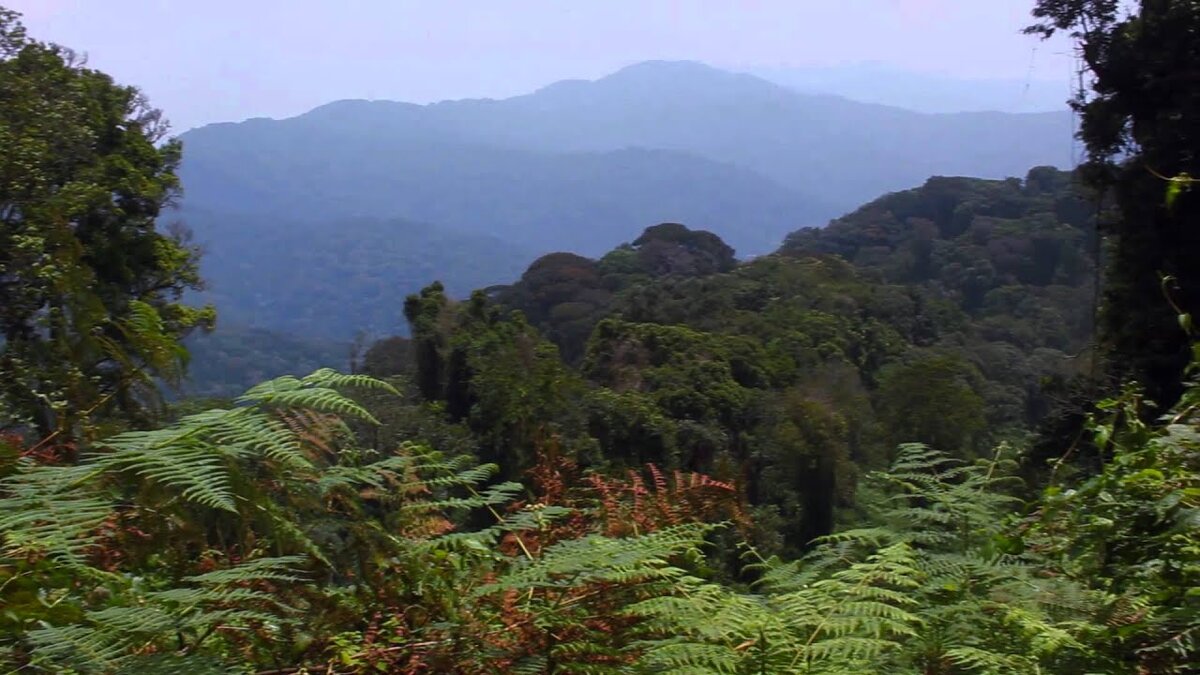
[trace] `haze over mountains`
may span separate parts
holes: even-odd
[[[964,175],[996,178],[1024,174],[1031,166],[1070,164],[1071,121],[1067,112],[1016,114],[993,112],[931,114],[800,91],[750,75],[727,72],[694,62],[645,62],[595,81],[562,81],[523,96],[500,100],[463,100],[424,105],[384,101],[336,101],[294,118],[209,125],[184,134],[184,217],[210,250],[204,271],[229,321],[276,329],[297,329],[296,298],[325,297],[330,308],[351,308],[367,293],[375,305],[395,310],[360,327],[346,311],[309,334],[344,338],[361,327],[382,332],[401,329],[399,310],[404,295],[437,278],[467,279],[480,286],[507,281],[538,254],[561,249],[594,256],[630,239],[649,224],[674,221],[715,232],[744,255],[770,252],[794,229],[821,224],[883,193],[922,184],[930,175]],[[377,254],[348,263],[341,272],[304,275],[308,253],[353,257],[343,248],[351,231],[358,250]],[[477,256],[446,255],[452,249],[477,251]]]
[[[1051,77],[1050,73],[1032,69],[1028,77],[971,79],[939,74],[907,71],[879,63],[870,62],[827,67],[750,67],[746,72],[775,83],[808,93],[836,95],[862,102],[895,106],[919,112],[943,113],[994,111],[1020,113],[1066,110],[1074,79],[1073,73],[1061,73],[1062,77]]]

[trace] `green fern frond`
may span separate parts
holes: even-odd
[[[290,392],[300,389],[304,386],[303,380],[291,375],[286,375],[274,379],[258,383],[245,392],[242,396],[237,399],[238,402],[252,403],[262,401],[277,394]]]
[[[216,410],[187,417],[180,421],[181,426],[195,425],[202,429],[208,440],[241,457],[260,454],[294,469],[306,469],[312,466],[310,460],[302,453],[300,441],[292,430],[279,419],[255,408],[240,408],[232,410]]]
[[[512,481],[490,486],[483,492],[467,497],[453,497],[437,500],[414,502],[407,503],[400,506],[400,511],[413,512],[421,512],[474,509],[505,504],[511,502],[525,488],[522,484]]]
[[[136,636],[116,634],[82,625],[47,626],[29,631],[26,636],[33,649],[33,663],[52,669],[73,669],[86,673],[102,673],[117,672],[122,661],[128,658],[129,651],[136,643]]]
[[[178,675],[183,672],[189,675],[246,675],[247,667],[234,665],[209,655],[201,654],[189,654],[161,653],[129,658],[124,661],[124,670],[139,675]]]
[[[207,586],[220,586],[246,583],[253,581],[299,581],[304,577],[301,569],[306,561],[305,557],[293,555],[252,559],[229,568],[216,570],[199,575],[185,578],[183,582]]]
[[[967,646],[958,646],[946,650],[945,655],[950,661],[969,672],[992,674],[1005,674],[1010,673],[1014,675],[1037,672],[1037,664],[1029,659],[1016,655],[998,653],[994,651]]]
[[[523,561],[494,583],[480,587],[477,592],[481,594],[545,587],[558,587],[604,582],[626,584],[658,579],[679,578],[684,572],[671,566],[667,561],[674,556],[697,551],[703,544],[705,534],[714,529],[714,525],[686,524],[635,537],[619,539],[595,535],[559,542],[549,547],[536,559]]]
[[[78,488],[95,473],[91,467],[65,467],[39,466],[24,461],[16,474],[0,482],[0,535],[5,556],[15,557],[33,553],[51,556],[66,564],[76,567],[82,566],[84,553],[94,545],[98,537],[96,530],[113,512],[112,503],[93,493]]]
[[[236,400],[242,404],[258,404],[286,408],[296,408],[336,414],[366,421],[378,425],[379,421],[358,403],[337,391],[336,386],[355,386],[396,391],[388,384],[363,376],[341,375],[331,370],[320,370],[304,379],[287,376],[257,384]]]
[[[378,425],[379,421],[362,406],[334,389],[315,387],[280,387],[273,390],[263,390],[254,395],[249,392],[236,400],[240,403],[258,403],[283,408],[305,409],[351,417],[366,421]]]
[[[402,394],[392,385],[382,380],[362,374],[342,374],[330,368],[322,368],[303,378],[302,383],[313,386],[333,389],[354,388],[383,391],[398,396]]]
[[[286,611],[271,593],[244,587],[255,582],[293,582],[302,580],[295,568],[306,560],[302,556],[254,559],[233,567],[186,578],[180,586],[144,594],[139,604],[109,607],[87,612],[83,623],[60,626],[45,626],[27,634],[36,660],[96,672],[128,671],[139,657],[136,648],[203,635],[220,626],[235,627],[283,621],[281,611]]]
[[[96,466],[104,470],[118,472],[128,470],[139,476],[180,491],[185,499],[208,507],[232,512],[236,512],[226,458],[219,450],[199,437],[200,429],[190,428],[171,428],[163,431],[131,432],[111,438],[103,444],[114,452],[92,457]]]

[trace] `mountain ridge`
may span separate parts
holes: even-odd
[[[942,174],[997,178],[1020,174],[1033,165],[1067,166],[1072,162],[1066,140],[1056,152],[1050,140],[1071,138],[1071,120],[1068,112],[1012,113],[983,112],[926,113],[823,94],[805,94],[751,75],[733,73],[698,63],[657,61],[634,64],[600,79],[557,82],[530,93],[503,99],[466,99],[421,105],[394,101],[354,99],[331,102],[298,116],[274,122],[282,129],[318,128],[346,133],[354,128],[391,138],[437,137],[455,141],[543,152],[589,152],[634,147],[676,150],[748,168],[803,194],[808,183],[828,182],[841,211],[883,192],[903,189],[931,175]],[[884,167],[837,169],[834,176],[810,166],[813,159],[831,162],[844,153],[848,163],[872,159]],[[184,140],[211,137],[215,130],[205,127],[183,135]],[[886,169],[895,164],[908,165],[905,169]],[[1028,142],[1015,145],[1017,136]]]
[[[184,134],[182,219],[193,222],[198,238],[215,244],[207,269],[235,270],[262,255],[251,236],[219,227],[211,214],[226,214],[251,234],[260,229],[276,250],[262,259],[289,275],[287,258],[330,239],[318,226],[290,229],[288,224],[315,221],[335,230],[353,221],[356,234],[395,254],[375,261],[386,269],[362,279],[373,290],[380,274],[405,279],[404,294],[440,277],[502,280],[512,267],[499,240],[523,257],[563,250],[599,256],[650,224],[676,222],[715,233],[745,257],[773,251],[790,231],[821,225],[876,197],[924,183],[930,175],[996,178],[1025,175],[1030,166],[1066,164],[1071,135],[1069,114],[1016,114],[980,112],[932,115],[829,96],[798,93],[751,75],[728,72],[696,62],[637,63],[593,81],[562,81],[526,95],[498,100],[466,100],[427,104],[358,100],[335,101],[286,120],[261,119],[207,126]],[[461,246],[483,254],[481,260],[445,259],[446,267],[419,267],[394,275],[397,266],[427,262],[387,243],[412,233],[396,223],[426,223],[419,240],[434,247]],[[346,297],[328,297],[331,307],[349,306],[364,289],[352,281],[333,286]],[[370,323],[380,330],[396,317],[376,317]],[[242,245],[220,245],[231,236]]]

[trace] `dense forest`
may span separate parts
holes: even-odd
[[[794,228],[771,253],[741,257],[720,233],[664,221],[599,256],[595,244],[528,260],[520,237],[482,237],[393,218],[345,217],[331,230],[299,216],[237,216],[185,212],[232,250],[261,246],[262,268],[198,245],[175,211],[190,141],[174,139],[140,92],[86,66],[70,50],[28,37],[16,13],[0,9],[0,666],[17,673],[856,673],[1187,673],[1200,671],[1200,357],[1193,319],[1200,307],[1200,196],[1193,188],[1200,151],[1200,2],[1148,0],[1130,15],[1106,0],[1038,0],[1030,33],[1073,35],[1091,83],[1073,103],[1089,159],[1073,171],[1036,165],[1009,179],[936,176],[869,202],[821,227]],[[351,302],[297,289],[316,275],[322,288],[371,288]],[[230,189],[263,190],[266,183],[225,176]],[[402,280],[381,271],[397,258],[410,270]],[[265,314],[291,336],[253,326]],[[289,249],[287,234],[303,234],[311,249]],[[736,79],[751,100],[761,85]],[[447,111],[476,120],[475,106]],[[288,158],[268,159],[286,177]]]

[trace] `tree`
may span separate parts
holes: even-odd
[[[1080,135],[1090,153],[1085,173],[1092,185],[1107,190],[1116,204],[1117,216],[1101,226],[1110,244],[1101,320],[1102,335],[1116,376],[1139,378],[1151,398],[1167,406],[1181,394],[1180,375],[1188,360],[1188,337],[1175,326],[1177,313],[1195,312],[1200,303],[1200,268],[1194,263],[1200,252],[1200,230],[1195,225],[1200,212],[1200,194],[1193,190],[1169,190],[1190,185],[1186,177],[1200,174],[1200,72],[1194,66],[1200,59],[1200,3],[1193,0],[1141,0],[1134,9],[1117,0],[1038,0],[1032,15],[1040,22],[1027,30],[1046,37],[1066,31],[1078,42],[1078,51],[1090,77],[1090,92],[1080,91],[1073,105],[1082,117]],[[1164,275],[1174,280],[1167,287],[1171,302],[1164,298]]]
[[[985,424],[983,401],[971,385],[979,376],[966,364],[951,355],[925,355],[909,363],[896,363],[884,368],[881,374],[878,394],[881,413],[896,444],[912,439],[950,454],[972,451],[976,435],[983,431]]]
[[[0,7],[0,210],[0,383],[0,425],[35,426],[41,433],[57,432],[67,437],[80,434],[91,415],[116,411],[126,418],[139,419],[156,399],[155,378],[177,379],[187,359],[179,340],[192,328],[212,323],[213,310],[190,308],[179,301],[184,290],[199,288],[198,253],[181,230],[168,234],[156,229],[156,219],[180,190],[175,171],[182,153],[179,141],[162,142],[169,127],[135,88],[116,84],[108,75],[85,67],[69,49],[28,39],[17,13]]]
[[[729,271],[736,265],[734,250],[713,233],[700,230],[692,230],[679,223],[663,223],[646,229],[641,236],[632,243],[644,271],[657,276],[669,274],[703,275]]]
[[[412,337],[412,349],[416,373],[416,382],[421,396],[428,401],[440,400],[444,392],[444,362],[446,347],[445,327],[448,323],[449,301],[445,294],[443,285],[436,281],[417,293],[407,296],[404,306],[404,315],[409,324]]]

